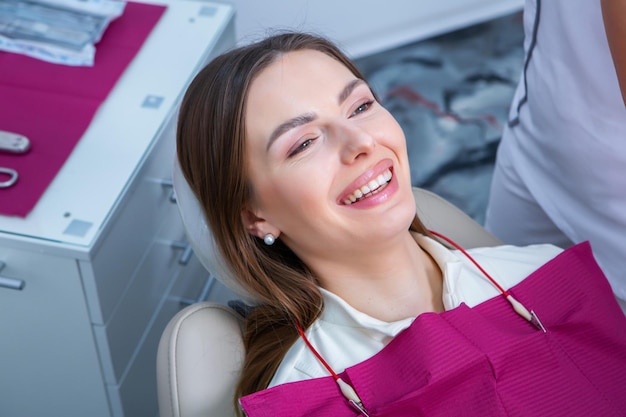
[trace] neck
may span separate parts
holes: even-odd
[[[389,322],[416,316],[425,312],[443,312],[442,295],[442,274],[437,264],[428,253],[418,246],[411,234],[407,232],[406,236],[382,251],[378,250],[366,256],[361,255],[352,261],[329,265],[326,270],[316,271],[322,287],[339,296],[356,309],[375,318]]]

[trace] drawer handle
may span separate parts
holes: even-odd
[[[176,241],[171,244],[173,248],[182,250],[178,260],[179,264],[183,265],[187,265],[191,258],[193,254],[193,250],[190,244],[186,242],[180,241]]]
[[[190,305],[200,302],[204,301],[207,299],[212,287],[216,281],[215,276],[209,275],[206,280],[204,285],[196,300],[185,298],[180,298],[180,305],[184,307]]]
[[[169,199],[171,203],[176,203],[177,201],[175,190],[173,188],[173,181],[169,179],[162,179],[161,181],[161,185],[165,188],[173,189],[172,190]]]
[[[23,289],[25,285],[25,281],[23,280],[12,278],[0,276],[0,287],[17,290],[23,290]],[[0,271],[4,268],[5,264],[4,262],[0,262]]]

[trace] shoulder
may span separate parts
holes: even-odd
[[[340,373],[348,367],[367,359],[379,351],[394,337],[401,331],[410,325],[412,318],[392,323],[381,322],[373,323],[376,319],[362,321],[346,322],[342,319],[335,316],[336,311],[326,311],[306,330],[307,339],[335,372]],[[276,372],[269,387],[285,383],[315,378],[329,376],[329,372],[309,349],[304,342],[302,338],[298,338],[288,351]],[[332,307],[326,310],[335,310]]]
[[[475,248],[467,251],[470,256],[501,286],[506,289],[513,287],[531,274],[540,267],[562,252],[561,248],[548,244],[539,244],[526,246],[515,246],[505,245],[493,247]],[[462,266],[456,273],[451,274],[445,285],[444,294],[444,303],[447,309],[454,308],[463,302],[471,307],[500,294],[497,289],[476,266],[472,263],[470,259],[461,253],[454,251]]]
[[[324,310],[320,316],[305,332],[308,340],[334,371],[339,373],[351,366],[369,358],[378,352],[392,339],[411,324],[413,318],[408,318],[392,322],[387,322],[377,319],[355,309],[338,296],[324,289],[320,289],[324,298]],[[308,348],[302,338],[298,338],[288,351],[275,374],[270,386],[301,380],[327,376],[329,372]]]
[[[528,275],[563,251],[561,248],[551,244],[534,244],[536,245],[520,246],[504,245],[492,247],[475,248],[467,251],[475,260],[484,262],[483,268],[489,268],[495,273],[503,272],[510,275],[512,267],[517,271],[516,275]]]
[[[303,360],[306,358],[306,346],[300,337],[289,350],[281,362],[268,387],[268,388],[285,383],[309,379],[322,376],[324,375],[315,362]]]

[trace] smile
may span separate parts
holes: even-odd
[[[384,189],[392,178],[392,173],[390,169],[387,169],[381,174],[377,177],[371,180],[366,184],[362,186],[354,191],[343,200],[343,204],[348,205],[364,199],[373,195],[379,192]]]

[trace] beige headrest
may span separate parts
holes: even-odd
[[[213,236],[207,224],[198,200],[191,190],[180,168],[177,158],[175,158],[172,176],[174,189],[179,209],[189,242],[196,256],[203,265],[213,276],[238,295],[247,303],[254,304],[255,300],[236,280],[233,273],[220,255]]]

